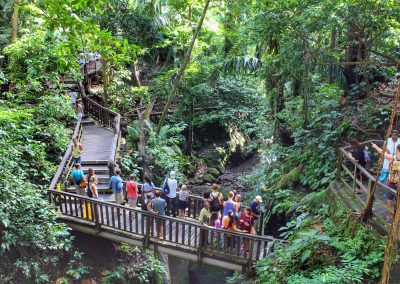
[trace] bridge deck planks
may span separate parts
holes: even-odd
[[[113,132],[96,124],[94,125],[83,125],[83,129],[82,142],[84,149],[82,156],[82,160],[87,161],[104,160],[108,161],[111,151],[111,147],[114,136],[114,132]]]

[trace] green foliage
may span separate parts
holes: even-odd
[[[369,231],[341,210],[335,212],[331,210],[319,211],[329,206],[321,202],[315,207],[311,205],[311,210],[316,210],[317,215],[310,215],[302,222],[299,230],[295,231],[293,226],[286,227],[293,232],[289,234],[291,241],[287,248],[280,248],[274,253],[274,257],[261,260],[256,266],[259,283],[373,283],[380,274],[384,251],[384,241],[373,233]],[[324,195],[326,200],[326,191]]]
[[[154,252],[149,250],[144,255],[140,248],[128,245],[129,244],[122,244],[118,248],[119,265],[115,270],[107,271],[106,276],[102,283],[108,284],[115,283],[122,283],[120,284],[131,283],[136,280],[140,283],[149,283],[159,275],[161,275],[165,268],[163,263],[158,260],[154,254]]]
[[[2,166],[0,173],[0,259],[5,260],[0,263],[0,282],[13,282],[24,283],[31,282],[48,283],[54,270],[72,248],[71,240],[66,226],[56,222],[56,214],[48,204],[46,194],[43,190],[44,185],[49,183],[50,179],[69,140],[69,136],[62,121],[71,117],[71,110],[69,106],[69,101],[65,96],[41,96],[36,105],[19,105],[1,101],[2,107],[0,111],[0,162]]]

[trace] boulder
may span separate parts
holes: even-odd
[[[206,182],[210,182],[211,183],[215,181],[216,179],[213,175],[209,174],[206,174],[203,176],[203,180]]]
[[[214,176],[214,178],[217,178],[219,176],[220,172],[218,169],[214,168],[210,168],[206,171],[206,175],[207,174]]]

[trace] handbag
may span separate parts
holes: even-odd
[[[79,185],[81,189],[82,187],[82,189],[85,188],[86,188],[87,184],[85,180],[83,179],[82,179]]]

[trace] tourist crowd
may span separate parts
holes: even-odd
[[[160,215],[166,215],[176,217],[183,219],[186,217],[186,209],[188,208],[189,194],[186,184],[180,184],[176,178],[176,174],[173,170],[165,180],[161,188],[156,188],[154,184],[149,177],[145,177],[144,183],[140,184],[134,181],[133,175],[129,177],[125,182],[121,176],[121,171],[113,161],[108,161],[109,177],[109,187],[112,191],[117,204],[127,204],[131,207],[136,207],[139,205],[142,210],[151,212]],[[210,191],[206,191],[203,196],[203,207],[199,214],[198,219],[204,226],[251,234],[256,234],[255,226],[261,215],[260,207],[262,203],[262,196],[256,196],[247,207],[242,204],[242,198],[240,194],[236,194],[232,191],[229,192],[225,201],[223,194],[218,190],[217,184],[213,184]],[[99,198],[97,190],[98,179],[93,168],[89,168],[86,176],[81,169],[81,156],[83,152],[83,146],[75,137],[73,140],[71,154],[75,164],[75,168],[72,172],[72,178],[78,195],[86,196],[97,199]],[[161,223],[156,223],[159,237],[164,237],[163,227]],[[231,236],[227,235],[227,242],[228,249],[231,245]],[[248,241],[245,240],[242,249],[248,250]]]

